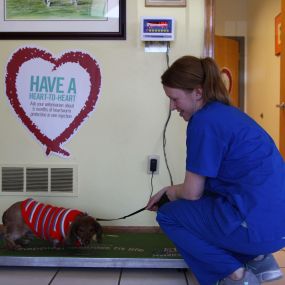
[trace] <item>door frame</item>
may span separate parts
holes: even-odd
[[[214,22],[215,24],[215,0],[204,0],[205,10],[205,17],[204,40],[204,49],[203,53],[204,57],[210,57],[214,58],[214,45],[215,27]],[[241,111],[245,109],[245,76],[245,41],[244,37],[228,37],[234,39],[239,42],[240,50],[240,60],[239,83],[239,99]]]
[[[245,109],[245,38],[241,36],[234,36],[236,37],[228,36],[224,36],[226,37],[238,41],[239,45],[239,80],[238,84],[239,92],[239,107],[243,112]]]
[[[215,33],[214,20],[215,0],[204,0],[205,6],[205,18],[204,41],[204,56],[209,56],[214,58],[214,35]],[[285,54],[284,56],[285,48],[285,0],[281,0],[281,25],[282,29],[281,38],[282,36],[281,44],[281,48],[283,51],[280,56],[280,100],[285,97]],[[281,116],[284,115],[280,110],[280,111],[279,142],[279,149],[284,159],[285,159],[285,133],[283,136],[282,133],[284,131],[284,127],[281,126]]]
[[[281,0],[281,30],[282,28],[281,37],[281,43],[280,64],[280,97],[279,104],[280,104],[285,101],[284,99],[285,97],[285,81],[284,83],[285,77],[285,53],[284,55],[285,49],[285,0]],[[285,146],[284,119],[285,113],[284,115],[285,110],[283,109],[279,109],[279,149],[284,159],[285,159]]]
[[[205,15],[204,42],[204,52],[203,50],[204,57],[210,57],[214,58],[214,43],[215,27],[214,25],[215,21],[214,17],[215,13],[214,14],[215,6],[215,0],[204,0],[205,10]]]

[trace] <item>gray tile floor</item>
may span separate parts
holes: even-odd
[[[0,267],[0,284],[3,285],[188,285],[199,285],[191,272],[187,271],[172,269],[113,269],[61,268],[42,268],[20,267]],[[283,251],[278,251],[275,255],[281,268],[285,277],[285,252]],[[267,284],[272,285],[285,285],[285,278]]]
[[[151,285],[188,285],[198,285],[193,276],[190,272],[175,270],[177,269],[106,269],[66,268],[62,269],[40,268],[27,268],[29,267],[21,268],[10,267],[4,268],[3,266],[0,270],[0,284],[3,285]]]

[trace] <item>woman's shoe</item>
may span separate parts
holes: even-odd
[[[282,278],[283,276],[282,272],[279,267],[277,262],[272,254],[267,254],[269,255],[265,255],[263,259],[259,261],[253,260],[247,263],[246,266],[255,274],[258,279],[260,283],[265,282],[276,280]]]
[[[228,277],[220,281],[219,281],[218,285],[260,285],[260,283],[256,276],[249,270],[245,270],[245,273],[243,278],[239,280],[233,280]]]

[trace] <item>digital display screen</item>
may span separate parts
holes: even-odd
[[[143,26],[143,32],[146,33],[171,33],[172,31],[172,21],[169,19],[144,19]]]

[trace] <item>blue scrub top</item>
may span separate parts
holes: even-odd
[[[187,151],[186,170],[206,177],[205,193],[212,193],[216,203],[212,210],[215,222],[227,235],[231,233],[242,224],[248,227],[249,239],[255,242],[285,238],[285,166],[284,161],[270,136],[250,117],[236,108],[217,102],[212,102],[207,104],[193,115],[187,126]]]

